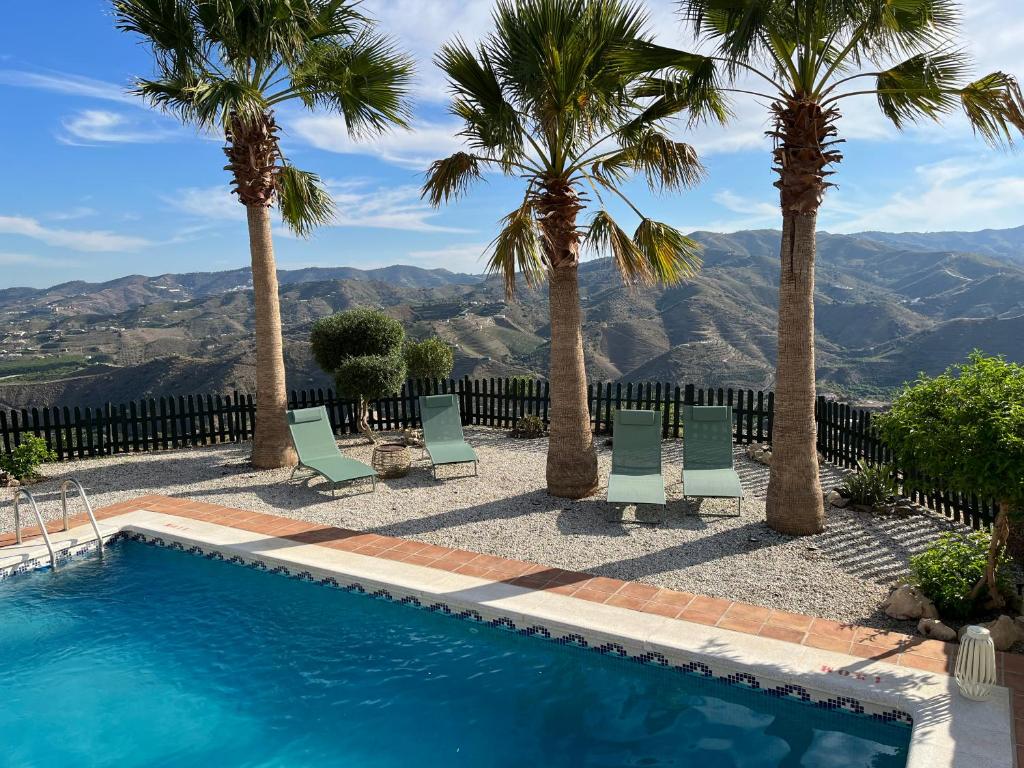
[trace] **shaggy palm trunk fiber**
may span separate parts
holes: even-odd
[[[822,109],[819,104],[796,96],[773,105],[775,146],[773,157],[783,216],[779,287],[778,338],[771,467],[766,503],[767,522],[772,529],[792,535],[810,535],[824,530],[824,511],[817,458],[815,412],[814,281],[817,213],[827,186],[827,167],[841,159],[840,153],[834,150],[838,112],[833,109]]]
[[[778,323],[778,348],[776,370],[772,456],[766,505],[768,525],[778,531],[793,535],[804,535],[820,532],[823,528],[824,513],[816,446],[815,399],[814,308],[813,302],[815,235],[816,216],[788,214],[783,219],[783,252],[780,279]]]
[[[269,113],[252,122],[243,122],[233,115],[226,135],[228,166],[233,175],[234,191],[246,207],[250,247],[255,319],[257,411],[251,459],[254,466],[265,469],[293,466],[297,458],[291,442],[286,420],[287,398],[278,286],[271,230],[270,210],[275,198],[275,170],[280,154],[273,117]]]
[[[547,491],[554,496],[577,499],[593,494],[598,486],[597,461],[587,401],[587,384],[583,348],[581,311],[578,286],[579,236],[576,226],[576,216],[581,207],[575,190],[562,180],[553,180],[546,185],[538,204],[546,258],[549,265],[548,279],[551,344],[549,373],[551,406],[546,474]]]

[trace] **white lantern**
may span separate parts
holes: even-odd
[[[967,698],[978,701],[988,700],[996,681],[995,647],[989,630],[979,626],[968,626],[962,638],[956,660],[955,677],[961,694]]]

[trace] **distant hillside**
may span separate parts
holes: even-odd
[[[170,393],[253,389],[252,301],[248,269],[226,272],[125,278],[100,284],[68,283],[47,289],[0,290],[0,407],[52,402],[83,405]],[[1024,260],[1010,247],[1022,230],[924,235],[820,235],[816,311],[819,390],[853,398],[883,398],[920,372],[937,373],[975,348],[1024,361]],[[590,377],[605,380],[656,380],[758,388],[771,386],[775,353],[779,231],[762,230],[727,234],[693,233],[705,247],[703,272],[689,283],[675,287],[631,288],[623,285],[609,259],[590,260],[580,267],[586,357]],[[549,360],[546,292],[523,290],[515,303],[506,303],[499,279],[398,266],[366,271],[345,267],[281,271],[281,301],[290,387],[330,386],[310,357],[307,338],[313,320],[353,306],[378,306],[404,322],[412,338],[438,334],[456,347],[456,375],[498,376],[522,373],[544,375]],[[932,237],[959,241],[964,250],[929,245]]]
[[[1013,229],[997,230],[984,230],[972,232],[898,233],[872,232],[857,233],[857,237],[874,240],[891,246],[919,250],[936,250],[969,252],[999,257],[1024,264],[1024,225]]]

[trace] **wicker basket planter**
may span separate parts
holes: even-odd
[[[374,447],[371,464],[381,478],[390,478],[403,477],[409,472],[411,464],[411,453],[406,445],[398,443],[384,443]]]

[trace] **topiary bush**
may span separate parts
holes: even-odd
[[[910,567],[913,583],[929,598],[934,602],[941,616],[956,619],[966,619],[976,614],[981,609],[979,596],[974,593],[974,586],[986,573],[991,536],[986,530],[967,533],[946,533],[921,553],[911,558]],[[996,582],[1002,594],[1009,594],[1010,583],[1004,569],[1007,559],[1004,554],[997,565]]]
[[[375,438],[369,425],[369,401],[398,393],[406,376],[406,365],[401,351],[406,332],[398,321],[378,310],[360,308],[350,310],[316,321],[312,326],[310,340],[313,356],[323,370],[334,377],[338,392],[341,396],[359,401],[358,428],[372,442]]]
[[[438,337],[433,337],[417,342],[408,342],[404,349],[404,356],[408,377],[421,380],[446,379],[450,376],[454,366],[454,351],[453,347]]]
[[[388,356],[400,350],[405,338],[405,332],[400,322],[381,311],[365,308],[355,308],[315,321],[311,329],[310,342],[314,359],[325,372],[332,374],[347,358],[375,355]]]
[[[400,355],[393,354],[388,356],[370,355],[349,358],[343,361],[335,372],[335,381],[337,392],[343,397],[353,399],[363,398],[367,400],[379,399],[395,393],[400,389],[406,378],[406,364]]]
[[[43,438],[33,435],[23,436],[21,443],[13,449],[10,454],[0,456],[0,469],[8,473],[19,481],[26,481],[37,477],[39,467],[44,463],[58,460],[56,454],[48,447],[46,442]]]

